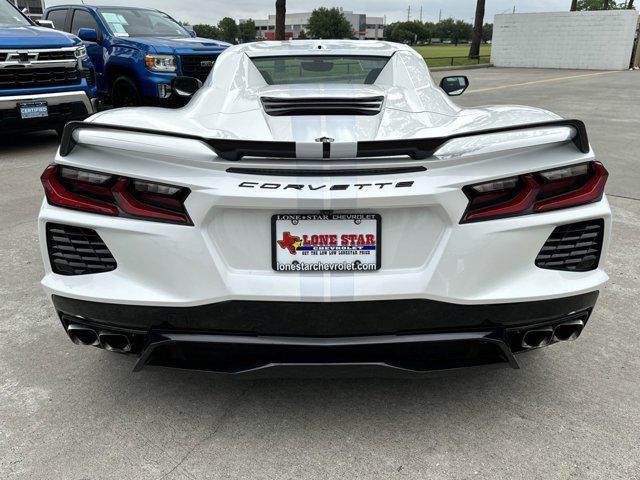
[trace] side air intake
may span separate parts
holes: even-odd
[[[68,276],[92,274],[112,271],[117,267],[117,263],[108,248],[95,230],[59,224],[47,223],[46,228],[46,234],[50,261],[52,269],[55,273]]]
[[[590,271],[597,268],[600,259],[604,234],[604,223],[602,219],[560,226],[555,229],[537,256],[535,264],[540,268],[578,272]]]
[[[356,98],[288,98],[260,97],[265,111],[268,115],[275,116],[329,115],[376,115],[380,113],[384,97],[382,96],[374,96],[376,97]]]

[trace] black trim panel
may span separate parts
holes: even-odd
[[[557,120],[457,133],[449,136],[432,138],[365,141],[357,143],[357,157],[408,156],[417,160],[423,160],[429,158],[440,147],[451,140],[459,138],[537,128],[543,128],[565,126],[573,127],[577,132],[572,141],[581,152],[588,153],[590,149],[585,124],[579,120]],[[200,141],[206,144],[222,158],[230,161],[237,161],[246,156],[251,156],[273,158],[296,158],[296,142],[262,141],[231,139],[210,139],[194,135],[141,128],[110,125],[88,122],[69,122],[65,128],[62,138],[60,149],[60,155],[64,157],[72,151],[76,144],[73,138],[73,132],[79,129],[105,129],[145,134],[160,135],[196,140]],[[323,143],[323,158],[330,158],[330,143]],[[329,152],[325,152],[325,148],[329,148]]]
[[[551,321],[594,306],[599,292],[594,292],[558,299],[504,304],[462,305],[421,299],[347,302],[312,302],[230,301],[192,307],[163,307],[109,304],[79,300],[53,295],[52,300],[58,312],[91,320],[102,325],[139,330],[186,331],[254,335],[309,336],[344,336],[468,330],[531,325]]]
[[[423,372],[492,364],[506,364],[514,368],[519,368],[515,357],[501,338],[494,331],[442,333],[416,335],[352,337],[333,339],[320,338],[240,336],[152,332],[133,371],[138,371],[147,365],[201,370],[218,373],[235,374],[258,371],[275,367],[300,365],[305,366],[378,366],[412,372]]]
[[[263,168],[247,168],[231,167],[225,170],[228,173],[242,174],[249,175],[276,176],[309,177],[324,177],[347,176],[362,176],[385,175],[391,175],[423,172],[427,170],[424,166],[416,166],[414,167],[388,168],[349,169],[285,169]]]

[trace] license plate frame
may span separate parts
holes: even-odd
[[[28,119],[41,118],[45,118],[49,117],[48,103],[45,101],[36,101],[34,102],[26,102],[18,103],[18,108],[20,115],[21,119],[25,120]]]
[[[290,214],[283,213],[271,215],[272,269],[280,273],[320,273],[333,272],[372,273],[381,269],[381,241],[382,219],[381,215],[376,213],[320,213]],[[299,222],[315,222],[321,225],[324,221],[329,229],[340,231],[335,222],[344,222],[344,226],[361,232],[350,233],[364,236],[368,240],[367,235],[375,235],[373,245],[368,244],[358,245],[340,245],[341,233],[336,233],[338,245],[311,245],[312,249],[307,245],[300,245],[303,249],[299,250],[295,246],[295,253],[280,245],[279,240],[284,241],[284,230],[279,231],[278,222],[287,222],[293,231],[288,231],[292,236],[298,238],[302,244],[304,238],[304,226]],[[306,269],[300,270],[279,268],[279,263],[284,265],[303,264],[311,264],[311,261],[302,261],[280,262],[278,256],[279,251],[285,256],[297,255],[300,251],[302,256],[313,258],[316,265],[330,265],[324,269]],[[358,269],[354,266],[358,263],[372,266]],[[355,257],[352,269],[346,266]],[[333,262],[321,262],[332,256]],[[374,256],[373,262],[368,258],[372,251]],[[331,266],[340,264],[344,265],[343,269]],[[334,256],[341,257],[342,262],[337,261]],[[375,222],[374,228],[369,222]],[[308,233],[307,240],[312,236]],[[370,261],[362,262],[363,258]],[[364,255],[365,250],[370,253]],[[365,221],[368,225],[364,226]]]

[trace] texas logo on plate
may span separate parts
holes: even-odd
[[[374,271],[380,268],[380,216],[376,214],[323,214],[283,214],[272,216],[273,234],[273,270],[284,272],[324,272],[339,271],[347,272]]]

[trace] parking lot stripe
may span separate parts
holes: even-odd
[[[500,86],[477,89],[471,89],[466,93],[474,93],[485,92],[502,89],[515,87],[526,86],[536,84],[545,83],[564,80],[587,77],[610,74],[614,73],[618,73],[621,71],[602,71],[604,72],[599,72],[584,74],[556,77],[540,80],[526,82]]]

